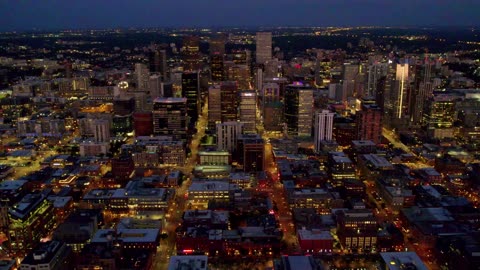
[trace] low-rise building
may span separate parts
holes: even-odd
[[[169,261],[168,270],[185,270],[189,269],[202,270],[207,270],[208,268],[208,256],[202,255],[190,255],[188,256],[172,256]]]
[[[334,239],[329,230],[324,230],[315,230],[317,229],[311,230],[302,229],[297,231],[297,235],[299,242],[300,248],[305,252],[309,252],[317,254],[320,253],[332,253],[334,241]]]
[[[73,268],[73,260],[72,255],[71,248],[61,242],[57,241],[50,241],[41,243],[23,259],[20,265],[19,270],[68,270]]]

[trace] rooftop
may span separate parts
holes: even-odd
[[[426,270],[428,269],[423,262],[415,252],[381,252],[380,255],[383,261],[388,265],[388,269],[393,270],[413,269],[416,270]]]
[[[333,240],[333,236],[331,235],[330,231],[324,230],[307,230],[302,229],[297,232],[301,240]]]
[[[5,180],[0,183],[0,191],[7,190],[16,190],[20,188],[28,182],[27,180]]]
[[[208,257],[204,255],[190,255],[188,256],[172,256],[170,259],[169,265],[168,266],[168,270],[206,270],[208,265],[207,266]]]
[[[93,243],[106,243],[113,237],[116,232],[118,239],[126,243],[147,243],[156,242],[159,236],[159,229],[129,229],[119,228],[115,233],[115,229],[99,229],[93,237],[91,241]]]
[[[48,241],[50,242],[41,243],[32,251],[24,258],[21,264],[22,266],[29,265],[35,265],[44,264],[48,265],[53,258],[55,257],[64,244],[58,241]]]

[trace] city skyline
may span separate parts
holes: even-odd
[[[429,0],[418,2],[410,1],[385,1],[377,0],[355,1],[311,1],[307,0],[297,1],[284,0],[276,1],[256,1],[250,0],[239,2],[212,0],[202,1],[187,0],[163,3],[148,1],[140,1],[132,2],[124,0],[118,1],[70,1],[66,2],[50,0],[46,1],[0,1],[0,31],[54,30],[68,29],[137,28],[162,27],[263,27],[286,26],[431,26],[478,26],[475,11],[480,9],[480,3],[468,0],[460,1],[445,0],[439,1]]]

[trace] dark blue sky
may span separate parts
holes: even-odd
[[[425,26],[452,25],[456,26],[479,25],[480,0],[238,0],[111,0],[0,0],[0,30],[60,29],[83,28],[195,26],[342,26],[346,25],[409,26],[421,25]]]

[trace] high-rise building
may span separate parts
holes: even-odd
[[[9,218],[10,222],[8,232],[10,252],[17,255],[16,257],[23,257],[27,252],[31,251],[40,240],[43,237],[47,236],[55,226],[55,219],[53,206],[44,193],[38,194],[28,194],[23,197],[21,201],[9,209]]]
[[[425,59],[424,64],[416,66],[416,70],[414,88],[414,93],[411,99],[412,101],[410,105],[411,117],[411,121],[413,125],[421,126],[424,112],[425,102],[432,96],[433,92],[432,73],[433,65],[434,63],[429,61],[429,59]]]
[[[407,99],[410,88],[409,87],[409,64],[397,64],[396,68],[394,90],[392,93],[393,95],[393,100],[394,118],[403,118],[408,111],[408,99]]]
[[[331,141],[333,134],[333,123],[334,113],[327,110],[323,110],[315,114],[314,129],[314,138],[315,150],[318,154],[321,148],[321,141]]]
[[[367,83],[366,87],[365,96],[370,96],[375,97],[377,94],[377,88],[379,84],[379,80],[382,78],[386,77],[388,72],[388,63],[387,63],[376,62],[369,66],[368,65],[367,76]]]
[[[230,81],[236,81],[239,89],[251,89],[250,85],[251,81],[249,65],[241,64],[228,65],[228,64],[224,66],[226,73],[226,79]]]
[[[201,65],[201,63],[199,47],[200,40],[198,36],[188,36],[184,38],[183,43],[184,50],[183,51],[184,70],[187,71],[194,71],[200,69]]]
[[[172,136],[174,140],[185,140],[187,133],[187,98],[158,98],[154,100],[153,109],[153,131],[155,135],[163,135]]]
[[[152,112],[135,112],[133,115],[134,128],[135,136],[149,136],[153,134],[153,117]]]
[[[447,138],[454,138],[454,128],[453,124],[456,119],[456,101],[459,97],[451,94],[439,92],[434,94],[427,102],[424,122],[425,122],[427,129],[427,135],[432,138],[436,138],[440,139]]]
[[[263,122],[265,130],[270,131],[283,131],[283,104],[280,97],[280,86],[276,83],[270,82],[268,83],[263,83],[261,88],[259,88],[260,96],[259,101],[261,105],[260,107],[262,114]]]
[[[355,93],[355,81],[359,72],[359,65],[356,64],[346,63],[342,66],[342,79],[343,93],[342,100],[346,101],[349,97],[353,97]]]
[[[221,122],[221,117],[222,113],[221,108],[221,88],[220,84],[214,84],[209,88],[208,97],[208,129],[211,130],[215,130],[216,124]]]
[[[149,68],[151,72],[158,73],[161,77],[164,82],[167,78],[167,59],[166,50],[164,50],[157,48],[155,48],[150,51],[148,55],[149,59]]]
[[[313,89],[307,84],[297,83],[286,86],[285,93],[284,115],[287,128],[287,134],[291,136],[307,137],[311,136],[312,130],[313,101]]]
[[[370,140],[379,145],[382,141],[382,110],[378,105],[374,104],[362,104],[361,110],[357,112],[356,116],[357,138],[359,140]]]
[[[265,145],[263,139],[257,134],[243,134],[238,138],[237,143],[237,150],[236,157],[238,162],[243,165],[244,172],[254,172],[263,171],[265,159],[264,158],[264,147]]]
[[[270,32],[257,32],[256,35],[256,63],[259,64],[264,64],[264,63],[272,58],[272,33]]]
[[[220,81],[224,80],[224,55],[217,52],[215,53],[210,55],[210,63],[211,75],[212,81]]]
[[[280,132],[283,131],[284,127],[284,114],[283,103],[280,101],[272,101],[270,102],[266,102],[263,107],[263,121],[264,127],[266,131],[276,132]]]
[[[135,109],[135,101],[134,97],[126,97],[119,96],[114,98],[113,103],[113,107],[114,115],[112,119],[112,130],[115,136],[122,136],[133,131],[133,122],[132,115]]]
[[[151,98],[154,99],[158,97],[163,97],[162,88],[162,80],[161,75],[156,74],[149,76],[148,87],[148,91]]]
[[[148,68],[145,64],[140,63],[136,63],[135,66],[135,75],[137,87],[138,90],[146,90],[149,88],[148,83],[149,85],[150,72]]]
[[[234,121],[229,122],[225,122],[216,124],[217,144],[217,149],[220,151],[228,151],[232,153],[236,150],[237,146],[237,140],[243,132],[243,123]]]
[[[237,119],[237,115],[238,93],[238,87],[236,82],[232,81],[225,81],[220,84],[220,92],[221,114],[221,122],[236,121]]]
[[[95,142],[109,142],[110,140],[110,121],[105,119],[95,119],[93,125],[94,138]]]
[[[189,127],[195,126],[195,122],[199,119],[198,118],[200,107],[200,95],[199,74],[197,70],[192,72],[186,72],[182,73],[182,97],[186,98],[187,102],[187,112],[189,119]]]
[[[225,50],[226,36],[222,34],[221,34],[211,38],[209,44],[209,49],[210,55],[216,55],[214,54],[222,55],[222,57],[225,53]]]
[[[256,92],[253,90],[244,90],[239,92],[239,99],[240,103],[239,110],[239,119],[244,125],[244,133],[256,133],[256,112],[257,114],[256,107]]]

